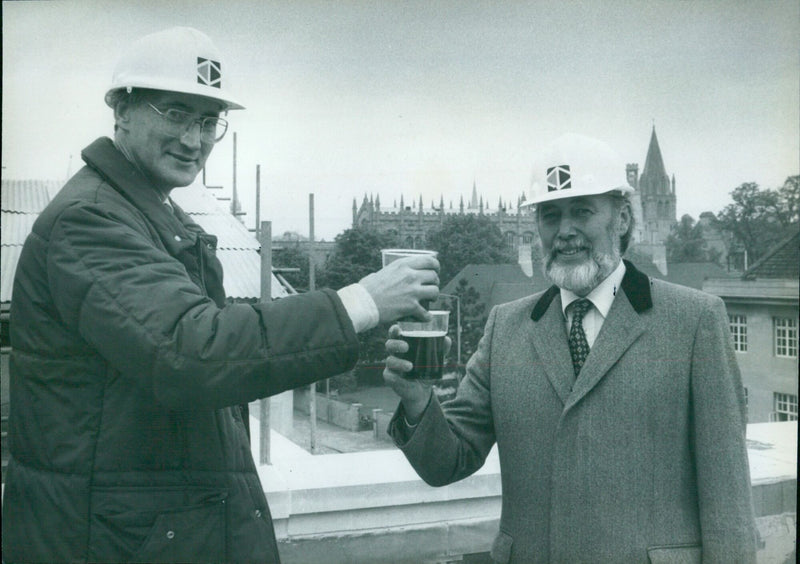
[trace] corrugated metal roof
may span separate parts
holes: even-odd
[[[170,197],[204,229],[218,238],[218,256],[225,272],[223,282],[227,296],[242,299],[251,299],[260,297],[260,280],[261,260],[259,252],[260,244],[253,234],[229,212],[228,205],[220,201],[201,183],[197,182],[189,186],[173,190]],[[272,299],[279,298],[289,294],[273,274],[272,279]]]
[[[22,248],[22,246],[10,246],[2,245],[0,248],[0,302],[10,302],[12,293],[14,275]]]
[[[224,204],[219,201],[213,193],[213,189],[209,189],[203,186],[201,182],[196,182],[189,186],[176,188],[171,191],[170,196],[186,213],[193,214],[205,214],[218,215],[223,212],[233,218],[229,211],[229,204]]]
[[[215,215],[207,214],[198,214],[190,213],[191,218],[197,223],[206,231],[217,236],[218,240],[218,249],[224,249],[229,250],[234,249],[258,251],[260,247],[258,240],[235,218],[229,214],[219,214]]]
[[[0,199],[2,211],[0,215],[0,275],[0,302],[10,302],[12,294],[14,275],[22,247],[39,213],[61,186],[61,182],[48,180],[14,180],[2,179],[0,186]]]
[[[30,232],[38,214],[26,213],[14,213],[2,210],[0,220],[0,242],[3,246],[16,245],[22,245]]]
[[[228,206],[220,202],[200,182],[187,187],[173,190],[172,197],[201,227],[218,238],[218,255],[224,269],[224,286],[228,297],[239,299],[257,299],[260,295],[260,275],[261,265],[258,240],[228,210]],[[9,302],[12,298],[13,279],[22,246],[36,218],[41,211],[61,186],[58,181],[10,180],[2,179],[2,223],[0,227],[0,241],[2,245],[2,269],[0,273],[0,302]],[[272,274],[272,299],[285,297],[289,293]]]
[[[19,213],[39,213],[63,184],[59,181],[41,180],[11,180],[3,179],[0,188],[3,192],[0,196],[2,211],[7,211]]]
[[[223,282],[228,296],[244,299],[258,299],[260,295],[260,256],[253,251],[233,250],[217,250],[217,256],[222,264],[224,275]],[[287,294],[273,274],[272,283],[272,292],[273,298],[281,297]],[[251,254],[256,254],[256,260],[252,260]]]

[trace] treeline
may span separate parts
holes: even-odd
[[[731,202],[716,214],[711,213],[705,214],[697,221],[689,215],[684,215],[674,227],[670,236],[666,242],[668,262],[691,262],[708,261],[721,263],[722,255],[720,251],[709,246],[705,231],[710,228],[718,230],[724,237],[732,267],[742,269],[746,265],[751,265],[766,254],[772,247],[796,231],[799,223],[800,175],[787,177],[782,186],[776,189],[762,189],[754,182],[743,183],[730,193]]]

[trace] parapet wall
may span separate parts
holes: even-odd
[[[471,477],[446,487],[432,488],[420,480],[401,453],[395,449],[342,454],[311,455],[278,433],[272,432],[273,466],[260,466],[259,471],[272,512],[284,564],[371,564],[440,563],[460,561],[464,555],[488,552],[497,530],[501,505],[500,469],[496,449],[491,452],[483,468]],[[755,508],[762,544],[759,554],[759,564],[793,562],[796,521],[796,460],[797,422],[748,425],[748,442],[757,447],[749,450]],[[254,432],[253,444],[258,445],[258,435]],[[254,422],[250,429],[259,430]]]

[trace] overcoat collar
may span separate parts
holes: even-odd
[[[640,313],[652,307],[652,301],[649,277],[641,272],[630,262],[623,259],[626,267],[626,271],[621,284],[621,286],[635,312]],[[530,317],[535,321],[539,321],[547,310],[555,297],[559,295],[560,291],[558,287],[553,285],[540,297],[533,309]]]
[[[622,294],[616,298],[579,376],[575,379],[568,349],[565,325],[561,307],[549,307],[553,301],[560,306],[559,288],[553,286],[542,295],[534,307],[531,317],[537,326],[532,333],[534,347],[543,362],[542,366],[555,391],[565,406],[565,410],[570,408],[592,390],[644,330],[644,324],[639,315],[653,306],[649,278],[634,267],[630,262],[625,261],[626,273],[621,284]]]

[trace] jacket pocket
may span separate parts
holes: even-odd
[[[679,545],[668,545],[649,547],[647,550],[650,564],[702,564],[702,545],[684,544]]]
[[[199,563],[225,561],[227,535],[225,509],[227,494],[225,490],[201,487],[157,487],[135,488],[104,488],[93,492],[93,508],[90,539],[90,562],[97,562],[194,562]]]
[[[494,540],[490,554],[492,561],[498,564],[506,564],[510,561],[513,542],[513,538],[503,531],[499,531]]]

